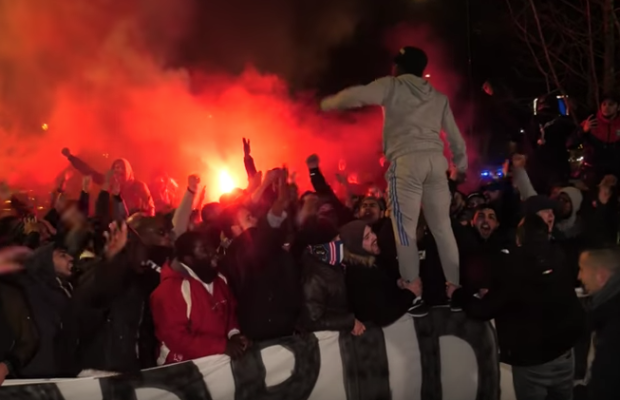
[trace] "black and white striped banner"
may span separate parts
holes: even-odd
[[[233,362],[226,356],[213,356],[193,361],[142,371],[139,375],[53,380],[7,381],[0,389],[0,399],[23,400],[248,400],[418,400],[498,400],[500,395],[498,357],[494,331],[490,324],[467,319],[464,313],[452,313],[448,308],[434,308],[428,317],[415,319],[406,316],[385,329],[370,328],[359,338],[348,333],[326,332],[283,338],[275,341],[258,343],[241,359]]]

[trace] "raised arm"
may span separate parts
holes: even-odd
[[[393,77],[384,77],[365,85],[355,86],[347,88],[332,96],[329,96],[322,100],[320,106],[323,111],[339,110],[355,108],[372,105],[383,105],[388,93],[393,85]]]

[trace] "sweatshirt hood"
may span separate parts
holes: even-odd
[[[572,187],[566,187],[560,190],[561,193],[565,193],[569,198],[571,202],[572,208],[571,215],[567,219],[557,222],[556,225],[559,231],[563,232],[567,237],[571,237],[576,236],[577,222],[577,215],[580,209],[583,200],[583,196],[580,190],[576,188]]]
[[[49,244],[40,247],[35,251],[25,264],[25,268],[29,273],[46,282],[51,283],[56,281],[56,274],[53,261],[54,244]]]
[[[117,163],[123,163],[123,164],[125,168],[125,176],[126,182],[129,182],[134,180],[134,174],[131,165],[127,159],[123,158],[119,158],[114,161],[112,165],[114,166]]]
[[[406,85],[413,95],[421,99],[427,99],[435,95],[435,90],[432,86],[427,80],[417,76],[410,74],[399,75],[398,78],[404,85]]]

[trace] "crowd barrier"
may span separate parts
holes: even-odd
[[[361,336],[355,337],[348,333],[324,332],[288,337],[273,341],[257,343],[241,359],[232,361],[226,356],[213,356],[187,362],[145,370],[137,374],[89,378],[46,380],[8,380],[0,389],[0,399],[25,400],[304,400],[498,400],[500,396],[500,376],[495,333],[490,323],[475,321],[467,318],[464,313],[453,313],[447,308],[433,308],[428,317],[413,319],[407,315],[385,329],[370,328]]]

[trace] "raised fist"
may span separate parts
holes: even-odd
[[[309,169],[318,168],[319,164],[319,159],[318,155],[314,154],[312,154],[307,158],[306,163]]]
[[[67,157],[71,156],[71,153],[69,149],[68,148],[64,148],[61,150],[62,156],[63,154],[66,158]]]
[[[188,189],[194,193],[196,193],[198,190],[200,182],[200,178],[199,176],[194,174],[195,175],[190,175],[188,178]]]

